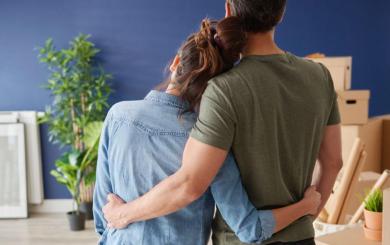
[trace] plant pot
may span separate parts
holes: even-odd
[[[80,205],[80,211],[84,213],[85,215],[86,220],[93,220],[93,203],[91,202],[82,202]]]
[[[85,228],[85,214],[82,212],[77,213],[76,211],[71,211],[67,213],[67,217],[69,222],[70,228],[70,230],[74,231],[78,231],[86,229]]]
[[[382,239],[382,230],[374,230],[370,229],[365,226],[364,227],[364,231],[365,237],[369,240],[377,241],[381,241]]]
[[[364,212],[365,221],[365,225],[368,229],[373,230],[382,230],[382,212],[375,212],[369,211],[365,209]]]

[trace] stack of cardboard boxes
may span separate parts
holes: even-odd
[[[342,125],[343,160],[346,161],[348,158],[354,142],[356,138],[360,136],[362,132],[361,128],[368,123],[370,91],[368,90],[351,90],[352,79],[352,57],[327,57],[325,58],[318,58],[310,59],[316,62],[324,64],[329,70],[333,80],[335,88],[338,94],[338,101]],[[378,171],[380,170],[378,166],[372,167],[371,165],[370,169]],[[379,163],[376,158],[374,165],[380,164]]]
[[[390,169],[390,115],[369,118],[369,108],[370,90],[351,90],[352,57],[326,57],[324,58],[314,58],[313,61],[324,64],[330,72],[338,95],[338,102],[340,111],[342,127],[342,153],[344,162],[347,162],[356,138],[360,138],[365,145],[365,149],[367,152],[367,160],[363,168],[363,171],[360,176],[358,183],[351,192],[355,194],[353,198],[346,203],[346,209],[342,223],[347,223],[361,203],[361,197],[364,196],[365,192],[371,188],[379,178],[382,172],[386,169]],[[390,187],[390,180],[382,187],[385,189]],[[389,214],[390,210],[386,210]],[[389,209],[390,207],[384,207]]]

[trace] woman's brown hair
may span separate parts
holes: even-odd
[[[189,111],[194,112],[199,108],[202,95],[206,89],[208,81],[212,78],[232,68],[239,58],[242,50],[246,42],[246,33],[244,32],[239,18],[235,17],[229,17],[218,21],[214,21],[207,19],[203,19],[199,32],[190,35],[180,48],[179,51],[180,63],[177,68],[173,81],[169,78],[161,87],[167,88],[169,84],[174,84],[176,89],[180,92],[180,96],[183,102],[188,102],[189,106],[188,110],[181,112],[184,113]]]

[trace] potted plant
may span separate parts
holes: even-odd
[[[55,177],[58,182],[66,186],[73,198],[74,210],[67,213],[68,218],[71,230],[77,231],[84,229],[86,216],[84,212],[81,212],[80,207],[81,202],[80,195],[80,184],[83,179],[87,182],[92,182],[95,178],[94,172],[86,172],[86,169],[91,166],[91,162],[96,162],[100,133],[103,123],[104,122],[93,122],[86,127],[84,139],[88,150],[81,152],[74,150],[73,151],[64,153],[61,158],[57,160],[55,164],[57,168],[51,171],[51,175]]]
[[[85,214],[82,212],[80,212],[80,190],[79,185],[82,179],[83,172],[81,166],[81,162],[82,154],[76,150],[72,152],[67,152],[62,155],[60,159],[55,162],[57,169],[51,171],[51,175],[55,177],[58,183],[65,185],[72,196],[73,200],[73,211],[69,211],[67,214],[71,230],[76,231],[83,230],[85,226]]]
[[[89,39],[89,35],[81,34],[71,41],[68,48],[58,50],[54,46],[52,39],[48,39],[43,47],[39,49],[39,60],[47,65],[51,73],[46,86],[54,98],[52,105],[47,106],[44,116],[40,119],[40,123],[47,123],[49,128],[49,140],[66,148],[66,152],[56,163],[57,169],[52,173],[60,183],[66,185],[76,203],[74,214],[80,215],[80,209],[92,215],[91,203],[84,206],[83,202],[91,200],[92,193],[96,168],[97,144],[92,144],[91,136],[100,136],[99,126],[104,119],[108,106],[107,101],[111,92],[108,82],[112,79],[111,75],[106,73],[100,65],[96,63],[96,56],[100,51]],[[92,129],[99,130],[98,134]]]
[[[364,201],[365,206],[364,213],[365,222],[364,231],[366,238],[370,240],[381,241],[382,237],[382,222],[383,200],[383,195],[381,189],[376,189],[375,191],[368,195]]]

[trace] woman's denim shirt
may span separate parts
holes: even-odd
[[[95,192],[94,197],[94,214],[96,230],[101,236],[99,244],[154,245],[166,244],[179,245],[206,245],[209,239],[215,203],[226,221],[242,242],[250,243],[260,243],[271,236],[275,225],[274,218],[271,211],[258,211],[251,203],[242,185],[239,172],[232,154],[229,154],[223,166],[210,187],[203,196],[185,208],[172,214],[146,221],[130,224],[127,228],[119,230],[107,228],[102,211],[109,193],[115,193],[127,202],[131,201],[143,195],[162,180],[175,173],[181,167],[182,155],[185,145],[197,116],[195,113],[185,113],[181,118],[177,117],[181,111],[186,109],[186,104],[181,102],[178,97],[160,91],[151,91],[144,100],[118,103],[111,108],[106,118],[100,139]]]

